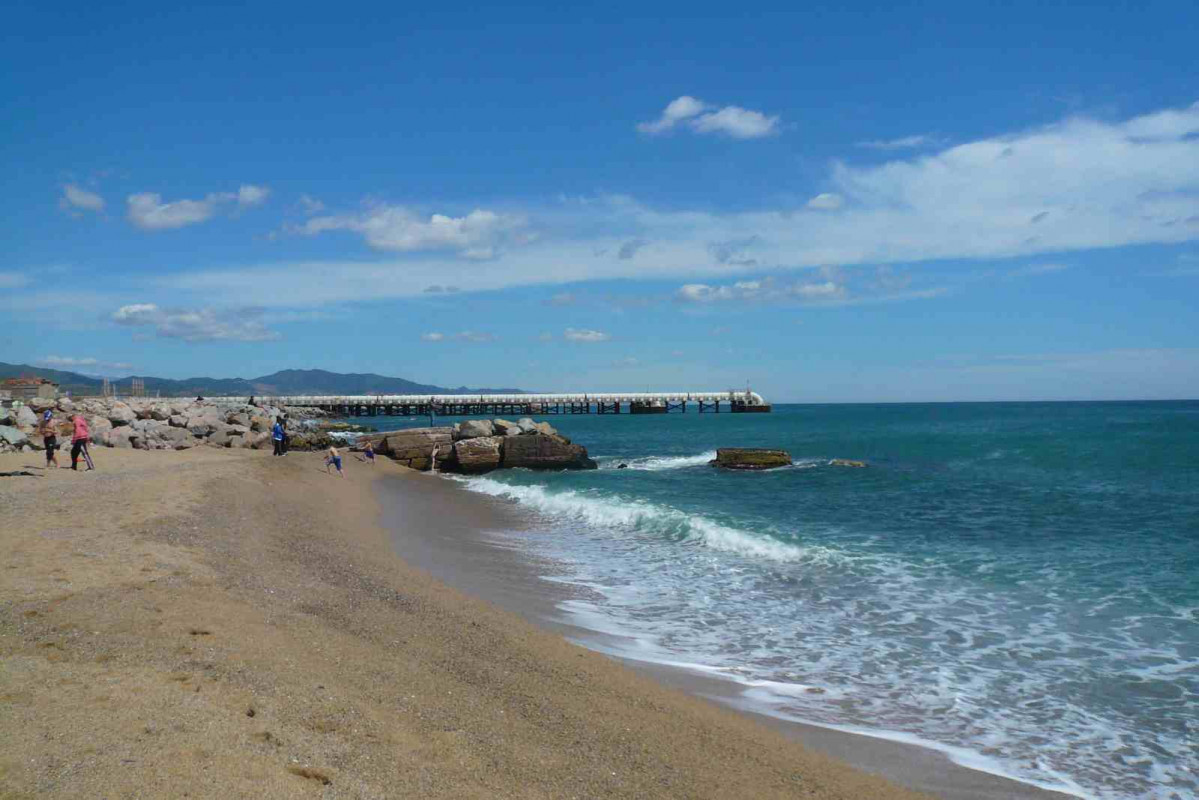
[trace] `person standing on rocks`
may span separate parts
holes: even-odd
[[[285,454],[284,449],[284,439],[285,435],[281,420],[277,419],[272,429],[272,437],[274,449],[273,456],[281,456]]]
[[[82,414],[76,413],[73,417],[74,428],[72,438],[71,461],[71,469],[77,471],[78,456],[82,453],[87,465],[87,472],[95,469],[88,448],[90,434],[86,420]]]
[[[46,463],[46,469],[50,468],[51,463],[56,470],[60,466],[57,461],[57,456],[56,452],[58,448],[57,438],[52,410],[46,409],[39,425],[39,432],[42,436],[45,449]]]

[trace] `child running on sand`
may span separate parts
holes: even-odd
[[[345,477],[342,467],[342,460],[337,448],[331,446],[328,451],[328,456],[325,461],[326,468],[326,472],[330,474],[329,466],[335,466],[339,475],[343,478]]]
[[[77,471],[78,456],[82,453],[87,465],[87,472],[95,469],[88,448],[90,434],[86,420],[81,414],[74,414],[73,419],[74,429],[72,437],[71,462],[71,469]]]
[[[372,443],[368,440],[361,455],[357,456],[358,460],[373,466],[375,463],[375,455]]]

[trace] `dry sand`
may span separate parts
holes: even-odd
[[[293,453],[283,460],[257,452],[199,448],[184,452],[99,450],[96,473],[40,470],[41,454],[0,456],[0,472],[29,468],[40,477],[0,477],[0,797],[715,797],[903,798],[920,796],[810,751],[745,717],[677,692],[497,608],[449,588],[394,556],[371,485],[373,479],[423,480],[383,461],[372,470],[350,459],[347,480],[324,474],[319,454]]]

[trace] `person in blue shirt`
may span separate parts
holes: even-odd
[[[273,454],[276,456],[286,455],[283,450],[284,432],[281,422],[277,420],[274,425],[272,431],[272,435],[274,450]]]

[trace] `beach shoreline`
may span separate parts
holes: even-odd
[[[887,732],[847,731],[773,715],[745,700],[742,685],[685,665],[631,659],[612,635],[577,625],[560,612],[557,605],[586,595],[588,590],[560,580],[546,580],[546,575],[558,573],[563,566],[542,559],[520,545],[520,538],[539,534],[519,504],[471,492],[458,480],[424,473],[413,478],[421,488],[412,492],[410,482],[383,481],[376,485],[396,550],[404,560],[464,592],[497,605],[585,647],[604,654],[665,685],[734,710],[810,748],[868,772],[881,775],[911,789],[958,800],[995,800],[1000,797],[1042,800],[1075,796],[955,762],[947,753],[921,743],[902,741]],[[418,524],[434,518],[437,524]]]
[[[430,481],[383,462],[372,470],[351,462],[346,480],[325,474],[319,454],[294,453],[284,459],[249,450],[198,448],[186,451],[101,450],[96,472],[43,471],[35,454],[0,456],[0,472],[30,472],[32,477],[4,477],[0,493],[7,512],[0,600],[0,700],[8,722],[0,731],[0,782],[4,796],[385,797],[733,796],[842,798],[922,796],[803,747],[748,718],[678,692],[451,587],[400,559],[380,522],[378,484],[406,485],[423,497]]]

